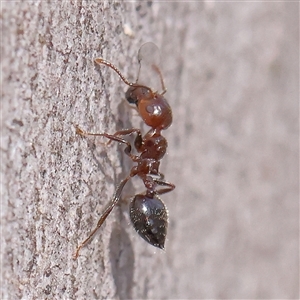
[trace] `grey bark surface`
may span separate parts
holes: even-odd
[[[299,144],[299,3],[251,2],[245,3],[132,1],[38,1],[1,1],[2,40],[1,45],[1,299],[196,299],[211,298],[234,299],[299,299]],[[82,251],[76,262],[72,258],[75,249],[95,225],[104,206],[112,197],[115,187],[129,172],[132,162],[124,154],[120,145],[103,146],[101,139],[85,138],[76,135],[74,125],[93,132],[109,132],[141,125],[139,117],[124,102],[125,86],[116,74],[105,67],[97,68],[93,62],[96,57],[103,57],[115,63],[128,78],[134,81],[138,70],[137,50],[146,41],[152,41],[161,49],[163,73],[168,90],[166,96],[173,109],[174,124],[163,133],[169,141],[168,155],[162,160],[162,170],[167,180],[176,184],[176,190],[162,197],[168,208],[170,221],[165,252],[145,243],[134,231],[128,216],[128,197],[144,190],[137,179],[124,190],[122,203],[115,208],[95,237]]]

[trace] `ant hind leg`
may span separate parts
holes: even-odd
[[[127,176],[126,178],[121,181],[116,190],[112,200],[107,204],[104,210],[99,219],[96,227],[92,231],[89,235],[77,248],[73,256],[74,259],[78,259],[77,258],[82,247],[84,247],[92,238],[97,231],[102,225],[112,210],[119,201],[120,199],[121,193],[125,185],[131,177]]]

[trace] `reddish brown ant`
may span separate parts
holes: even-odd
[[[95,133],[85,132],[76,126],[76,133],[85,136],[100,136],[108,138],[111,141],[115,141],[125,144],[126,146],[124,151],[137,165],[132,168],[130,173],[117,187],[113,198],[107,205],[101,215],[96,227],[90,234],[78,247],[74,255],[74,259],[78,257],[80,249],[87,244],[96,232],[101,226],[116,204],[119,202],[122,190],[129,179],[137,175],[142,179],[147,191],[143,194],[135,195],[130,204],[130,219],[135,229],[142,238],[152,245],[159,248],[164,249],[166,235],[168,223],[168,215],[167,208],[158,196],[159,195],[172,191],[176,186],[164,180],[164,175],[159,172],[160,161],[166,153],[167,145],[167,140],[161,135],[161,131],[168,128],[172,122],[172,111],[167,101],[163,95],[166,91],[163,79],[160,70],[156,64],[151,64],[152,69],[159,75],[161,85],[163,89],[162,93],[154,92],[150,87],[137,83],[132,83],[127,80],[117,68],[112,63],[101,58],[96,58],[95,61],[99,65],[103,64],[114,70],[129,87],[125,95],[127,101],[131,104],[135,104],[138,112],[145,124],[152,128],[143,136],[140,129],[135,128],[118,131],[114,134],[102,133]],[[136,133],[134,146],[139,155],[132,154],[132,145],[127,141],[120,137]],[[152,43],[146,43],[141,47],[157,47]],[[141,58],[139,53],[140,70],[141,72]],[[163,188],[156,188],[161,185]]]

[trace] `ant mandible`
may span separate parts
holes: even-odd
[[[146,193],[135,195],[130,204],[130,218],[133,225],[138,234],[145,240],[152,245],[159,248],[164,249],[168,223],[168,212],[166,207],[158,195],[172,191],[175,187],[175,185],[164,180],[164,175],[159,172],[160,161],[166,153],[167,145],[167,140],[161,135],[161,131],[166,129],[172,124],[172,110],[164,96],[166,90],[160,70],[157,65],[153,64],[151,66],[156,73],[158,73],[163,90],[162,93],[154,92],[150,87],[136,83],[129,82],[116,67],[110,62],[101,58],[96,58],[94,62],[99,65],[103,64],[115,71],[120,77],[129,87],[125,95],[127,101],[131,104],[135,104],[138,112],[143,120],[151,129],[143,136],[140,129],[135,128],[118,131],[112,135],[107,133],[93,133],[84,131],[76,126],[76,133],[85,136],[101,136],[126,145],[124,151],[137,165],[132,168],[130,174],[124,179],[120,183],[117,187],[112,200],[107,205],[101,215],[96,227],[90,234],[78,247],[74,255],[75,260],[78,257],[80,249],[86,245],[101,226],[114,207],[119,202],[123,188],[129,179],[137,175],[142,179],[146,189]],[[121,137],[135,133],[134,147],[139,155],[132,154],[132,145]],[[141,48],[148,44],[153,47],[154,43],[146,43]]]

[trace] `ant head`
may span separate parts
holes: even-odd
[[[127,101],[132,104],[135,104],[140,115],[146,124],[151,127],[157,129],[166,129],[171,125],[172,121],[172,111],[166,99],[162,95],[152,91],[151,89],[145,86],[134,85],[130,86],[125,95]]]
[[[125,94],[126,100],[131,104],[139,105],[138,104],[138,102],[142,99],[151,99],[152,93],[151,89],[144,86],[139,86],[133,85],[129,87],[129,88]]]
[[[98,64],[103,64],[109,67],[115,71],[129,88],[126,93],[126,98],[129,103],[136,105],[139,113],[141,117],[147,125],[155,129],[160,130],[168,128],[172,122],[172,112],[170,107],[167,101],[163,96],[166,90],[163,82],[161,74],[158,68],[159,76],[160,74],[163,90],[164,90],[162,94],[158,94],[157,92],[154,92],[148,87],[129,82],[115,66],[111,63],[101,58],[96,58],[95,61]]]

